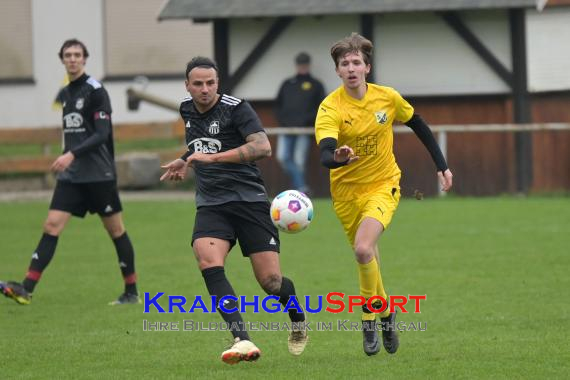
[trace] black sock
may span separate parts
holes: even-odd
[[[202,272],[209,294],[216,297],[217,303],[223,296],[231,295],[235,297],[235,293],[231,285],[225,275],[224,267],[218,266],[204,269]],[[224,313],[218,306],[218,310],[224,320],[228,325],[231,332],[234,337],[238,337],[242,340],[250,340],[247,330],[245,330],[243,320],[238,310],[232,313]],[[237,302],[230,300],[227,304],[223,304],[225,308],[229,309],[237,307]]]
[[[280,303],[284,306],[286,306],[291,296],[296,298],[299,305],[294,285],[292,281],[286,277],[282,277],[282,281],[281,288],[278,295]],[[301,322],[305,321],[305,317],[304,312],[299,312],[294,308],[289,308],[288,312],[291,322]]]
[[[30,293],[32,293],[43,272],[53,258],[59,237],[43,233],[37,247],[32,256],[32,259],[25,278],[23,282],[23,287]]]
[[[125,293],[138,294],[136,284],[137,278],[135,270],[134,256],[135,256],[132,244],[126,232],[123,235],[113,240],[119,261],[120,268],[125,284]]]

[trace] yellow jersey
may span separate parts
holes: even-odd
[[[393,153],[393,134],[392,125],[394,121],[407,122],[413,115],[415,109],[393,88],[368,83],[366,93],[362,100],[356,99],[348,95],[342,85],[326,97],[320,105],[315,124],[315,133],[317,144],[324,138],[334,138],[337,142],[337,147],[344,145],[351,147],[360,159],[348,165],[330,170],[331,193],[333,200],[346,201],[354,199],[371,187],[387,185],[398,185],[401,173]]]

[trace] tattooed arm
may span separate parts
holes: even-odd
[[[212,154],[208,154],[196,152],[189,156],[186,161],[189,166],[194,162],[206,163],[213,163],[217,162],[224,163],[243,163],[252,162],[267,157],[271,156],[271,145],[265,132],[257,132],[246,136],[246,144],[245,144],[233,149],[223,152]]]
[[[239,162],[243,163],[255,161],[266,157],[270,157],[272,153],[271,146],[267,136],[265,132],[259,132],[248,135],[246,138],[246,144],[245,144],[235,149],[239,152],[238,153],[240,158]],[[230,151],[225,153],[232,152]]]

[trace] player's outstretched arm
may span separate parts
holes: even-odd
[[[353,149],[346,145],[344,145],[334,150],[334,161],[337,162],[341,163],[346,162],[347,165],[359,159],[359,157],[355,155]]]
[[[429,152],[436,166],[438,171],[437,173],[440,184],[443,191],[449,191],[452,186],[452,173],[449,169],[440,148],[435,139],[429,127],[418,114],[413,114],[409,121],[404,124],[411,128]]]
[[[272,149],[268,138],[265,132],[258,132],[249,135],[245,138],[247,143],[237,148],[240,161],[242,163],[254,161],[267,157],[270,157],[272,153]]]
[[[209,154],[197,152],[194,153],[187,158],[188,165],[195,163],[205,164],[214,163],[243,163],[252,162],[267,157],[271,157],[271,145],[265,132],[258,132],[250,134],[246,138],[246,143],[236,148],[223,152],[213,154]]]
[[[321,163],[324,166],[330,169],[338,168],[339,167],[350,164],[355,161],[359,159],[359,157],[355,155],[353,149],[346,145],[336,148],[337,140],[333,138],[328,137],[321,140],[319,144]]]
[[[168,180],[179,181],[183,180],[185,178],[187,169],[187,162],[180,158],[179,158],[165,165],[161,166],[161,168],[166,169],[166,172],[160,177],[160,181]]]

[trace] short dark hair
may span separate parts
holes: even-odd
[[[195,67],[208,68],[212,68],[216,71],[216,75],[218,73],[218,69],[217,65],[215,61],[207,57],[199,56],[195,56],[197,57],[193,57],[187,65],[186,72],[186,79],[188,79],[188,76],[192,69],[197,68]]]
[[[84,58],[88,58],[89,54],[85,44],[77,39],[73,38],[74,39],[69,39],[64,42],[60,49],[58,54],[60,59],[63,60],[63,54],[64,50],[72,46],[76,46],[77,45],[81,47],[83,51],[83,54]]]
[[[310,64],[311,60],[311,58],[309,54],[305,52],[300,52],[295,58],[295,62],[297,65],[306,64]]]
[[[365,64],[370,64],[372,56],[373,45],[371,41],[362,36],[354,32],[349,36],[344,38],[336,42],[331,48],[330,53],[336,67],[338,66],[340,59],[348,53],[361,53]]]

